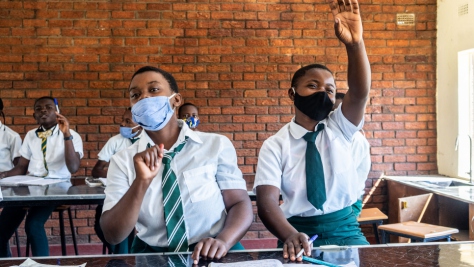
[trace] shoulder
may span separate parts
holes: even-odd
[[[195,136],[196,136],[200,139],[202,143],[199,145],[206,146],[211,146],[215,148],[218,146],[218,148],[229,147],[230,145],[233,149],[234,148],[232,143],[228,137],[220,134],[215,133],[201,132],[194,132]]]
[[[264,141],[264,145],[270,145],[268,144],[276,145],[280,145],[284,142],[288,140],[289,140],[291,134],[290,131],[290,126],[291,122],[289,122],[281,128],[278,132],[273,135],[269,137]]]
[[[4,125],[5,129],[5,134],[6,132],[7,136],[14,138],[19,138],[21,139],[20,135],[16,132],[10,128],[8,126]]]
[[[71,135],[73,135],[75,139],[76,137],[81,139],[81,137],[75,130],[71,129],[70,130]]]
[[[124,141],[124,139],[127,139],[120,134],[118,134],[113,136],[106,142],[109,143],[116,143]]]

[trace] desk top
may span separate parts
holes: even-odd
[[[84,185],[73,186],[70,181],[44,186],[28,186],[8,187],[2,186],[1,191],[4,199],[0,202],[0,206],[26,205],[24,206],[33,205],[60,203],[58,205],[67,204],[100,204],[105,199],[104,188],[102,187],[91,187]]]
[[[449,243],[443,243],[393,244],[372,246],[354,247],[341,251],[329,251],[313,250],[312,255],[313,256],[331,263],[340,265],[354,262],[356,266],[408,266],[413,267],[420,266],[435,266],[446,267],[456,266],[460,267],[465,266],[474,266],[474,242],[453,242]],[[76,265],[85,263],[89,266],[106,266],[111,267],[134,266],[168,266],[169,261],[176,263],[190,258],[188,254],[170,254],[157,253],[153,254],[132,254],[124,256],[109,255],[89,256],[36,258],[35,261],[46,264]],[[268,259],[276,259],[288,264],[288,260],[283,260],[281,250],[247,250],[249,251],[229,252],[227,256],[216,262],[235,262]],[[19,259],[0,259],[0,267],[4,267],[13,265],[17,265],[23,262],[25,258]],[[197,266],[207,266],[212,261],[201,260]],[[187,261],[191,263],[176,265],[177,266],[192,266],[192,261]]]

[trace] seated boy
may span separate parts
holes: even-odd
[[[362,129],[365,107],[369,95],[371,74],[362,34],[362,26],[358,2],[354,0],[344,2],[334,0],[329,4],[335,19],[335,32],[339,40],[345,44],[348,60],[348,81],[349,89],[340,107],[331,113],[335,100],[336,87],[333,74],[326,66],[317,64],[310,65],[300,68],[293,76],[288,94],[295,106],[295,118],[277,133],[266,140],[260,150],[254,188],[257,195],[258,214],[264,224],[280,241],[279,245],[283,247],[283,256],[295,260],[298,252],[303,248],[306,255],[311,255],[311,248],[308,241],[309,236],[319,235],[313,245],[369,245],[361,230],[351,206],[360,195],[360,185],[352,150],[353,135]],[[283,204],[279,206],[280,191],[283,198]]]
[[[107,177],[107,170],[111,157],[118,152],[128,147],[140,139],[142,128],[132,120],[131,108],[127,108],[124,112],[120,126],[120,134],[118,134],[109,139],[98,155],[98,160],[92,171],[92,176],[96,178],[103,177]],[[100,227],[100,219],[102,212],[102,205],[97,205],[96,211],[94,229],[100,240],[107,246],[109,250],[115,254],[127,254],[129,250],[129,242],[128,238],[115,246],[108,243],[105,239],[102,231]]]
[[[56,107],[53,98],[49,97],[41,97],[35,101],[33,116],[39,125],[37,129],[32,130],[27,133],[20,151],[21,156],[17,165],[11,170],[0,173],[0,178],[18,175],[29,175],[50,178],[63,178],[68,179],[78,170],[83,153],[83,149],[81,137],[76,132],[69,128],[69,123],[67,119],[56,111]],[[56,206],[35,206],[29,208],[25,223],[25,230],[31,245],[33,256],[49,256],[48,240],[43,226]],[[5,207],[0,216],[0,257],[6,257],[11,255],[8,249],[8,241],[23,219],[27,211],[22,207]]]
[[[143,67],[133,74],[129,91],[133,120],[143,127],[145,131],[139,141],[112,157],[107,175],[106,197],[101,220],[101,226],[108,243],[116,244],[124,240],[136,226],[137,232],[131,251],[133,253],[158,252],[179,252],[193,250],[192,258],[196,264],[201,256],[211,258],[222,258],[231,248],[242,247],[239,242],[251,224],[253,217],[251,205],[246,188],[246,184],[238,167],[236,153],[231,141],[222,135],[193,131],[181,120],[177,120],[174,113],[181,103],[182,99],[175,80],[172,75],[160,69],[152,67]]]
[[[0,97],[0,113],[3,118],[3,125],[0,120],[0,172],[4,172],[10,170],[18,163],[20,156],[19,152],[21,145],[21,140],[20,135],[5,125],[5,116],[3,110],[4,107],[2,99]]]
[[[198,109],[194,104],[190,103],[185,103],[179,107],[178,114],[178,118],[183,120],[187,124],[190,129],[196,130],[200,122],[198,113]]]

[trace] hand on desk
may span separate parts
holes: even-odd
[[[296,255],[300,252],[301,248],[304,248],[304,255],[309,256],[311,255],[311,246],[308,241],[309,237],[304,233],[299,232],[289,236],[285,241],[283,247],[283,256],[286,260],[286,258],[290,258],[291,261],[302,261],[302,257],[301,256],[297,258],[296,259]]]
[[[196,245],[192,254],[191,257],[194,261],[194,264],[198,264],[200,256],[211,259],[219,259],[225,256],[229,249],[226,243],[220,239],[214,238],[204,238]]]

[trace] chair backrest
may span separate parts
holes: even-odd
[[[420,195],[401,198],[398,199],[399,217],[399,222],[416,221],[420,222],[429,203],[433,194],[433,193]]]

